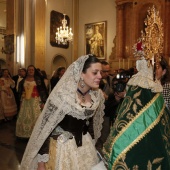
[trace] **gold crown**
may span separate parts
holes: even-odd
[[[133,46],[134,54],[135,57],[140,57],[140,58],[144,57],[147,61],[148,59],[148,67],[152,61],[153,66],[156,63],[160,61],[162,52],[163,52],[163,24],[159,15],[159,11],[155,9],[154,5],[153,7],[148,9],[148,13],[147,17],[144,21],[145,27],[146,25],[145,31],[141,31],[141,36],[138,40],[136,44]]]

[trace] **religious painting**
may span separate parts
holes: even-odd
[[[55,47],[64,48],[68,48],[69,46],[69,42],[66,44],[65,45],[60,43],[59,45],[58,41],[57,43],[55,38],[56,36],[57,28],[61,27],[62,25],[62,20],[64,19],[64,15],[62,13],[52,10],[50,14],[50,44]],[[65,14],[65,18],[67,21],[67,26],[71,25],[70,24],[70,20],[68,16],[66,15]]]
[[[105,21],[101,22],[99,22],[93,23],[85,24],[85,53],[88,54],[92,54],[96,55],[98,59],[105,60],[106,58],[106,38],[107,22]]]
[[[4,47],[5,45],[4,53],[7,54],[12,54],[14,51],[14,34],[10,34],[12,35],[5,35],[4,38]]]

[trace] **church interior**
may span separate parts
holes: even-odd
[[[147,15],[147,10],[153,6],[158,10],[163,24],[163,49],[162,54],[167,60],[170,66],[170,20],[168,19],[170,14],[170,0],[86,0],[4,0],[0,0],[0,69],[8,69],[12,75],[16,75],[19,68],[26,68],[31,64],[40,69],[46,71],[48,78],[50,78],[54,70],[59,67],[62,66],[66,68],[79,57],[93,52],[90,42],[97,28],[101,35],[101,51],[96,53],[97,57],[108,62],[111,68],[111,73],[121,68],[124,69],[128,69],[135,66],[135,61],[132,48],[137,41],[141,34],[141,30],[145,29],[144,21]],[[10,124],[0,124],[0,151],[1,155],[0,164],[0,170],[20,170],[20,163],[27,141],[18,141],[15,137],[14,130],[15,122],[10,122]],[[64,15],[65,13],[68,26],[72,29],[73,39],[65,44],[60,43],[56,41],[56,36],[57,28],[61,27]]]
[[[0,0],[0,7],[1,16],[0,23],[0,39],[1,37],[0,46],[1,50],[0,59],[0,64],[1,68],[8,68],[13,75],[17,73],[18,68],[22,67],[26,67],[32,63],[36,67],[46,71],[49,77],[58,66],[63,66],[67,67],[79,57],[89,53],[87,42],[91,27],[93,32],[95,24],[100,26],[100,31],[103,37],[102,48],[103,54],[98,59],[109,61],[112,71],[121,68],[127,69],[136,65],[135,64],[133,54],[132,47],[136,42],[140,35],[141,30],[145,28],[143,22],[146,17],[148,8],[154,5],[159,12],[163,23],[164,43],[163,55],[169,60],[170,54],[170,35],[169,31],[170,27],[170,22],[168,18],[170,11],[169,4],[170,6],[170,0],[108,0],[104,2],[101,0],[86,1],[80,0],[32,0],[28,1],[16,0]],[[65,13],[69,19],[68,23],[70,28],[72,28],[73,40],[67,45],[57,45],[55,38],[55,35],[58,27],[62,25],[61,20],[57,19],[57,11],[61,16]]]

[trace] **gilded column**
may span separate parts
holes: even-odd
[[[24,0],[24,41],[25,49],[24,53],[25,61],[25,65],[28,66],[30,64],[35,64],[34,62],[35,40],[35,1],[33,0]]]
[[[165,57],[169,59],[170,62],[170,32],[169,34],[170,26],[169,16],[170,14],[170,1],[166,0],[168,1],[165,1],[165,11],[164,13],[165,19],[164,23],[167,23],[165,24],[164,25],[164,30],[165,28],[164,32],[165,36],[164,34],[164,51]]]
[[[37,67],[44,70],[45,68],[45,31],[46,33],[45,28],[46,24],[45,23],[45,17],[46,11],[45,13],[46,7],[45,0],[36,0],[35,9],[35,60],[34,58],[35,62],[36,67]]]
[[[115,8],[117,8],[116,11],[117,15],[116,22],[116,58],[123,58],[123,51],[122,53],[123,45],[123,11],[124,7],[123,5],[119,5]]]
[[[73,0],[73,35],[74,33],[73,38],[74,43],[73,44],[73,48],[72,52],[73,60],[74,62],[78,57],[78,37],[79,31],[78,33],[79,27],[79,20],[78,16],[80,15],[78,15],[79,9],[79,0]]]

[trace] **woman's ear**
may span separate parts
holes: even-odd
[[[165,68],[162,73],[162,77],[163,76],[165,75],[167,70]]]
[[[84,73],[81,73],[80,79],[81,78],[83,81],[84,79]]]

